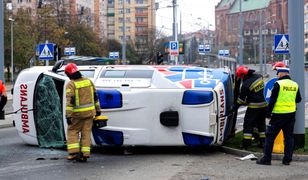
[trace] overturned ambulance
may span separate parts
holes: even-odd
[[[189,66],[157,66],[135,65],[111,65],[107,66],[97,65],[78,66],[81,73],[92,80],[97,88],[102,114],[108,116],[107,126],[99,128],[92,128],[92,144],[98,146],[109,145],[132,146],[138,145],[147,146],[178,146],[221,145],[231,132],[233,117],[232,107],[233,103],[232,78],[229,69],[212,69]],[[63,72],[64,67],[55,70],[51,67],[44,67],[40,66],[23,70],[19,75],[14,86],[13,107],[17,112],[14,116],[15,125],[20,136],[26,143],[43,147],[64,147],[66,142],[66,130],[67,126],[65,116],[65,87],[69,80]]]

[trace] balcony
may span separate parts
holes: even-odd
[[[135,25],[138,26],[148,26],[148,22],[135,22]]]
[[[138,17],[148,17],[148,12],[144,12],[140,13],[135,13],[135,16]]]
[[[148,35],[147,32],[148,31],[136,31],[135,34],[137,36],[144,36]]]

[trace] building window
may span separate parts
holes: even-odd
[[[144,2],[144,0],[136,0],[136,4],[143,4]]]
[[[125,21],[130,23],[131,22],[131,18],[129,17],[128,17],[125,19],[127,20]]]
[[[308,23],[305,23],[304,26],[305,30],[308,30]]]
[[[130,13],[130,8],[127,8],[126,11],[126,13]]]
[[[122,18],[118,18],[119,23],[122,23],[123,22],[123,18],[121,17]]]
[[[123,32],[123,26],[120,26],[119,29],[120,32]]]

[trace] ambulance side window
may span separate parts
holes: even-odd
[[[100,78],[152,78],[153,74],[154,71],[152,70],[105,70],[107,71],[103,72]]]

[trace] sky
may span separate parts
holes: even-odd
[[[180,13],[182,17],[182,34],[197,31],[201,29],[207,29],[210,23],[209,29],[214,31],[215,27],[215,7],[221,0],[177,0],[178,7],[177,10],[178,18],[177,16],[178,26],[178,33],[180,33]],[[156,27],[158,31],[162,31],[163,34],[168,35],[172,35],[173,12],[173,8],[167,6],[172,6],[173,0],[156,0],[156,3],[159,3],[159,8],[156,12]]]

